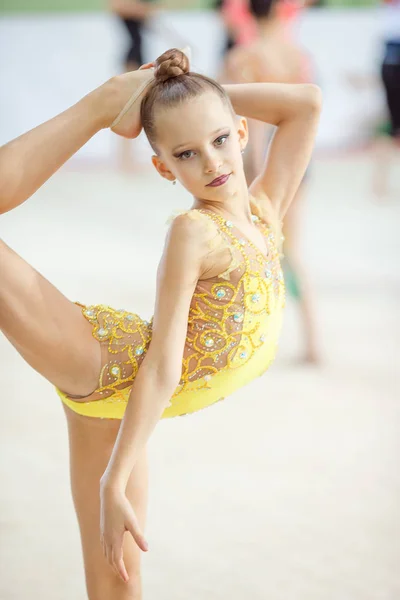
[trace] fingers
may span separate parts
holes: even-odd
[[[116,541],[109,546],[105,541],[103,536],[101,539],[103,553],[105,558],[116,574],[125,582],[129,582],[129,576],[127,572],[123,558],[122,540],[118,543]]]
[[[123,558],[122,545],[118,548],[115,548],[112,558],[112,565],[114,569],[124,582],[129,582],[129,577],[125,565]]]
[[[129,582],[129,577],[123,558],[122,540],[115,540],[110,544],[106,544],[104,537],[102,537],[101,542],[104,556],[117,575],[125,582]],[[131,534],[142,551],[148,551],[148,545],[143,535],[138,528],[131,524],[127,529]]]
[[[105,511],[101,513],[100,526],[100,530],[101,534],[100,539],[102,546],[104,556],[117,575],[126,583],[129,579],[123,558],[123,540],[126,530],[130,533],[138,546],[143,551],[148,551],[148,545],[141,531],[141,529],[132,507],[126,498],[122,498],[122,502],[117,502],[115,506],[102,506]],[[111,497],[115,501],[115,498]]]
[[[143,535],[140,529],[136,520],[132,520],[126,524],[126,528],[131,534],[138,546],[142,551],[147,552],[148,550],[148,544]]]

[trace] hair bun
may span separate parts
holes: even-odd
[[[157,58],[154,64],[155,69],[154,73],[155,79],[159,82],[163,82],[169,79],[183,75],[189,72],[189,60],[185,53],[178,49],[173,48],[167,51]]]

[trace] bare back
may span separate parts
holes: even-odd
[[[309,63],[306,53],[298,46],[285,38],[284,32],[279,29],[267,37],[261,37],[248,46],[238,47],[231,51],[227,59],[229,76],[234,82],[268,82],[291,83],[302,83],[311,80]]]

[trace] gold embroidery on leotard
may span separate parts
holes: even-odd
[[[252,219],[264,235],[265,247],[264,253],[235,228],[233,224],[210,210],[179,211],[192,219],[201,219],[208,230],[210,253],[225,247],[230,250],[231,262],[227,269],[218,276],[198,281],[190,306],[187,333],[182,364],[181,379],[172,399],[172,405],[188,387],[195,394],[197,390],[211,389],[213,377],[225,369],[236,370],[242,367],[268,342],[269,330],[269,319],[274,312],[281,309],[284,303],[284,286],[275,232],[255,214]],[[121,392],[132,384],[151,341],[152,321],[145,321],[135,314],[123,309],[116,310],[106,305],[81,306],[84,317],[92,324],[94,337],[101,343],[103,362],[98,388],[87,400],[104,400],[108,402],[127,402],[127,395]],[[273,357],[264,366],[266,370]]]

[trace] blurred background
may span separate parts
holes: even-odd
[[[229,68],[231,53],[255,47],[264,35],[266,78],[272,74],[277,53],[288,46],[307,68],[307,78],[322,86],[324,104],[315,152],[302,192],[288,220],[285,271],[288,291],[285,323],[277,360],[269,372],[222,403],[193,416],[160,423],[150,441],[150,502],[148,537],[151,550],[143,562],[145,599],[244,600],[396,600],[400,599],[399,436],[399,247],[400,185],[398,119],[399,111],[400,9],[398,0],[322,0],[305,4],[292,0],[279,0],[278,12],[254,15],[254,3],[238,0],[165,0],[161,2],[77,0],[2,0],[0,26],[0,145],[57,114],[111,76],[133,66],[140,59],[149,62],[170,47],[192,46],[192,69],[223,80],[249,80],[248,69]],[[149,144],[143,138],[127,143],[105,130],[98,134],[25,204],[0,218],[0,236],[72,300],[123,306],[146,317],[153,313],[155,274],[171,212],[192,206],[186,191],[161,179],[151,165]],[[0,338],[0,355],[3,413],[0,425],[0,600],[85,600],[78,530],[69,493],[67,436],[62,409],[52,387],[26,365],[4,338]]]

